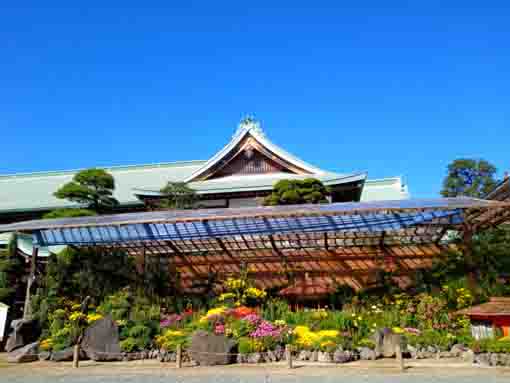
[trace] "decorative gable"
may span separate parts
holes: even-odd
[[[247,119],[242,121],[236,133],[230,142],[201,168],[191,175],[185,182],[201,181],[235,175],[246,175],[276,173],[287,173],[301,175],[325,174],[323,171],[308,164],[294,157],[275,145],[266,138],[257,122],[251,119]]]

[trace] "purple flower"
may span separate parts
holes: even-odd
[[[164,318],[160,321],[160,326],[161,328],[165,328],[171,326],[175,324],[183,319],[183,316],[178,314],[172,314]]]

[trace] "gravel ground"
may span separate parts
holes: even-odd
[[[399,373],[393,360],[382,360],[373,362],[357,362],[344,365],[334,365],[300,364],[290,371],[284,364],[211,367],[187,367],[178,370],[171,364],[162,364],[156,361],[145,361],[109,363],[82,362],[79,369],[73,369],[70,363],[58,363],[42,362],[20,365],[6,365],[0,362],[0,382],[19,383],[52,383],[56,382],[77,383],[152,383],[161,382],[204,383],[208,382],[221,383],[301,383],[338,382],[361,383],[365,382],[382,383],[480,383],[510,383],[510,369],[483,368],[469,367],[464,364],[439,361],[416,362],[408,363],[406,373]]]

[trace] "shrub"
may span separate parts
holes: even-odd
[[[184,331],[180,330],[175,330],[169,329],[165,330],[163,334],[155,338],[155,341],[158,346],[168,351],[175,351],[178,344],[183,345],[181,346],[186,346],[189,340],[189,334]]]
[[[262,341],[247,337],[241,337],[238,341],[238,349],[239,353],[244,354],[246,354],[263,351],[264,347]]]

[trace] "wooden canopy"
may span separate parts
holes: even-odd
[[[261,288],[285,287],[307,274],[312,284],[327,286],[347,284],[358,290],[370,283],[380,270],[391,271],[396,283],[407,284],[415,270],[432,266],[433,259],[452,246],[449,239],[467,237],[510,218],[510,203],[461,198],[452,199],[386,201],[367,203],[347,203],[249,208],[172,211],[124,214],[120,215],[32,221],[0,226],[0,232],[15,231],[32,233],[36,244],[40,246],[65,245],[115,251],[121,250],[137,258],[141,265],[155,261],[165,265],[173,273],[179,272],[185,291],[194,291],[193,282],[209,278],[212,272],[220,279],[237,275],[245,268]]]

